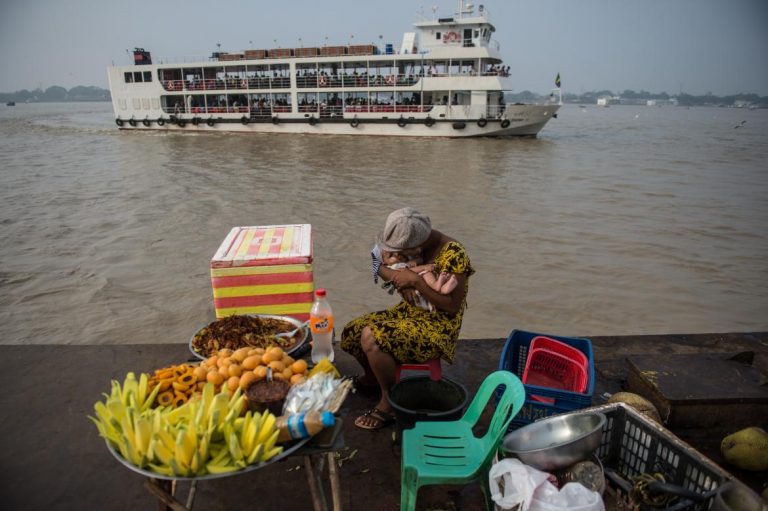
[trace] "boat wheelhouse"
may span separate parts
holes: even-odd
[[[509,67],[503,64],[498,43],[492,37],[495,29],[484,6],[480,5],[476,14],[473,6],[462,1],[455,16],[415,22],[413,31],[404,33],[399,49],[392,44],[258,49],[245,50],[241,53],[215,52],[207,59],[178,63],[165,62],[153,64],[150,53],[139,47],[134,52],[134,65],[108,67],[108,78],[117,125],[122,129],[206,130],[257,132],[463,137],[470,136],[535,136],[556,113],[561,104],[553,94],[544,105],[505,104],[504,93],[512,90]]]

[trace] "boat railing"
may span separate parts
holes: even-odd
[[[262,106],[254,105],[250,107],[246,106],[198,106],[186,107],[166,106],[162,107],[163,112],[176,115],[189,113],[194,115],[209,114],[222,114],[226,113],[233,114],[250,114],[251,117],[269,117],[274,114],[285,113],[291,113],[292,109],[290,105],[268,105]]]
[[[422,113],[431,111],[433,107],[432,105],[349,105],[344,107],[344,112],[348,114],[353,113]]]
[[[378,74],[374,75],[362,74],[358,75],[352,74],[327,75],[323,74],[316,75],[300,75],[296,77],[297,88],[350,88],[361,87],[412,86],[419,82],[420,76],[413,74]]]
[[[267,77],[257,77],[251,77],[218,79],[182,80],[164,80],[162,83],[164,89],[171,92],[178,91],[209,91],[257,89],[286,89],[291,87],[290,78],[285,76]]]

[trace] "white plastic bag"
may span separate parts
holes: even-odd
[[[590,490],[578,483],[568,483],[559,490],[548,480],[549,474],[526,465],[516,458],[504,458],[493,465],[489,473],[489,481],[492,499],[502,509],[509,510],[520,504],[519,511],[604,511],[605,507],[600,494]]]
[[[571,482],[566,484],[558,490],[555,486],[548,482],[545,482],[536,489],[529,511],[604,511],[605,507],[601,495],[597,492],[590,490],[581,484],[576,482]]]
[[[520,504],[520,511],[526,511],[530,505],[536,488],[548,479],[548,474],[523,464],[518,458],[504,458],[493,465],[489,473],[489,482],[492,498],[497,505],[503,509],[511,509]]]

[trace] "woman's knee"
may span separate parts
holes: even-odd
[[[361,339],[361,346],[364,352],[369,353],[367,352],[379,351],[379,348],[376,342],[370,327],[365,327],[362,332]]]

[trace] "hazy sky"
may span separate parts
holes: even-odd
[[[379,42],[379,36],[399,47],[403,32],[407,31],[421,9],[430,16],[434,4],[443,17],[455,12],[458,0],[387,0],[383,1],[343,0],[284,0],[277,2],[255,0],[0,0],[0,92],[58,85],[70,88],[76,85],[107,86],[105,67],[113,62],[122,65],[132,62],[125,50],[143,46],[156,57],[209,56],[219,42],[223,51],[273,47],[275,38],[281,47],[305,46],[331,44]],[[710,92],[721,95],[749,92],[768,95],[768,0],[489,0],[482,2],[489,11],[506,65],[511,66],[515,91],[548,92],[558,71],[565,91],[577,93],[601,89],[676,93],[681,90],[695,95]]]

